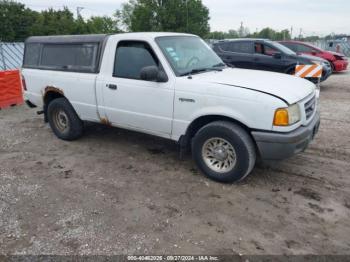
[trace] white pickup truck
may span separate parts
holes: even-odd
[[[39,107],[56,135],[59,139],[72,140],[79,138],[83,134],[84,121],[92,121],[146,133],[173,140],[179,143],[181,151],[191,147],[194,160],[201,171],[210,178],[222,182],[230,182],[242,179],[251,172],[258,157],[264,160],[277,160],[287,158],[305,149],[318,131],[320,120],[318,109],[318,96],[314,83],[292,76],[268,72],[231,68],[226,66],[222,61],[201,38],[193,35],[169,33],[132,33],[128,34],[104,35],[30,37],[26,41],[22,73],[27,105]]]

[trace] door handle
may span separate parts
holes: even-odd
[[[109,84],[105,85],[110,89],[113,90],[117,90],[117,85],[113,84]]]

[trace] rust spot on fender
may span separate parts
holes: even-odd
[[[102,124],[106,125],[111,126],[111,125],[110,121],[106,118],[101,118],[100,120]]]
[[[48,92],[55,92],[61,94],[63,97],[64,95],[64,93],[62,89],[52,86],[47,86],[44,91],[43,97],[45,97]]]

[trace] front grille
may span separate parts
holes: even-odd
[[[304,108],[305,106],[305,110],[306,118],[307,120],[311,118],[314,113],[316,109],[316,98],[315,96],[307,102],[305,103]]]

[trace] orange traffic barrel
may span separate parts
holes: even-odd
[[[7,107],[12,106],[19,105],[23,103],[23,92],[21,79],[20,72],[19,70],[11,70],[7,71],[0,71],[0,109],[3,109]]]

